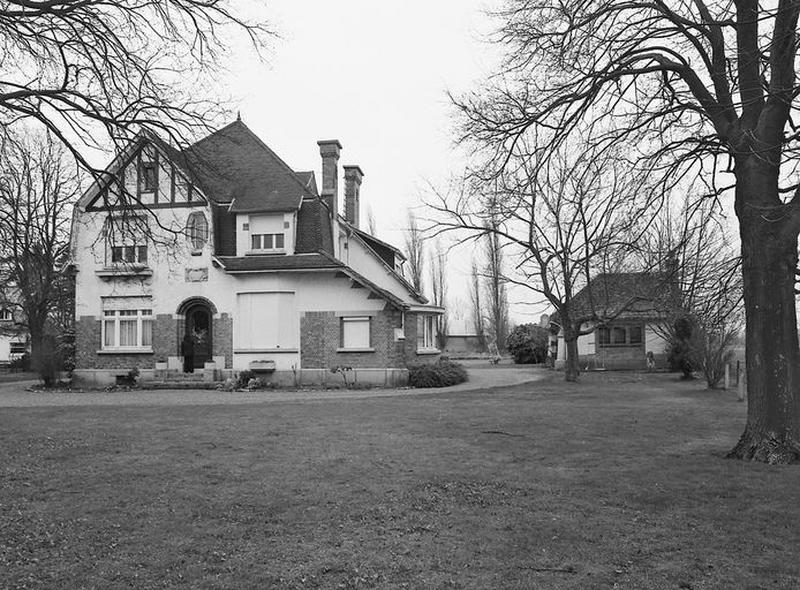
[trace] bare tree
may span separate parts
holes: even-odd
[[[0,4],[0,38],[4,47],[0,65],[0,129],[21,119],[36,120],[71,150],[73,154],[87,169],[86,148],[108,149],[108,142],[124,142],[144,129],[161,133],[179,144],[205,130],[219,112],[217,100],[202,97],[203,86],[215,73],[226,45],[241,32],[258,52],[269,32],[262,22],[249,22],[231,8],[231,4],[220,0],[161,0],[154,2],[131,2],[120,0],[9,0]]]
[[[54,141],[50,134],[5,136],[0,152],[0,276],[5,287],[3,295],[7,303],[20,311],[20,326],[30,334],[32,363],[48,382],[52,377],[53,366],[49,366],[44,360],[53,358],[52,343],[45,346],[46,328],[53,313],[70,305],[65,299],[73,296],[68,287],[69,278],[64,276],[63,268],[68,250],[70,212],[80,193],[80,178],[77,166],[61,145]]]
[[[424,262],[424,237],[422,231],[419,227],[416,217],[412,211],[408,211],[408,228],[405,237],[406,255],[408,264],[409,278],[416,291],[421,293],[423,286]]]
[[[684,203],[675,211],[668,202],[639,241],[643,264],[658,266],[673,276],[672,280],[677,287],[672,298],[664,308],[669,320],[655,327],[662,337],[669,341],[673,350],[686,357],[688,370],[702,370],[709,387],[716,387],[724,374],[724,365],[731,356],[731,347],[741,333],[744,323],[740,260],[722,226],[723,221],[711,202]],[[677,332],[688,331],[682,342]]]
[[[481,286],[480,275],[477,262],[473,260],[470,277],[470,286],[469,290],[470,298],[470,303],[473,328],[478,339],[479,345],[483,351],[486,348],[485,322],[483,305],[481,297]]]
[[[377,238],[377,224],[374,212],[371,206],[367,206],[367,228],[369,233]]]
[[[446,312],[436,317],[437,331],[437,344],[440,351],[446,348],[448,329],[447,296],[446,263],[447,258],[445,250],[442,248],[441,243],[437,240],[434,244],[430,260],[432,300],[433,305],[444,308]]]
[[[465,120],[464,136],[489,145],[502,158],[524,136],[536,128],[554,131],[542,150],[568,143],[574,130],[590,126],[596,142],[608,145],[625,140],[639,149],[638,172],[674,186],[688,175],[702,175],[713,197],[732,190],[741,240],[746,328],[748,411],[746,428],[730,456],[774,463],[791,462],[800,459],[800,362],[794,293],[794,271],[798,262],[797,243],[800,230],[800,187],[798,183],[800,135],[794,125],[800,86],[797,74],[797,43],[799,2],[673,2],[641,0],[566,0],[558,2],[529,1],[509,2],[497,13],[502,22],[496,39],[508,49],[504,72],[494,78],[491,89],[458,101]]]
[[[484,273],[484,288],[488,305],[487,327],[489,337],[496,345],[499,352],[506,351],[506,341],[509,331],[509,310],[506,275],[504,270],[502,245],[500,241],[501,234],[499,221],[496,215],[492,212],[486,222],[486,228],[484,245],[487,262]]]
[[[504,283],[523,286],[554,307],[566,348],[565,378],[570,381],[577,380],[579,373],[577,337],[592,332],[596,326],[614,319],[638,299],[650,293],[634,293],[623,301],[618,301],[601,286],[593,290],[591,276],[619,268],[617,253],[635,240],[635,228],[642,220],[641,210],[635,205],[635,197],[642,193],[643,187],[624,173],[624,163],[612,154],[575,148],[562,150],[549,158],[547,166],[540,166],[533,154],[524,151],[524,141],[501,169],[480,168],[453,194],[438,195],[438,200],[430,204],[440,215],[439,231],[470,232],[474,237],[490,236],[488,255],[494,257],[501,239],[506,242],[514,265],[504,270],[499,260],[495,264],[497,275]],[[490,278],[490,285],[501,282]]]

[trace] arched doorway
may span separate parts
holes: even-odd
[[[213,310],[210,302],[203,299],[192,299],[181,305],[179,312],[183,314],[185,319],[183,333],[179,335],[182,342],[187,335],[194,341],[194,368],[203,368],[205,363],[212,359],[213,347]],[[179,354],[182,353],[179,342]]]

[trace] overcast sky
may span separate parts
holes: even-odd
[[[477,86],[497,62],[498,52],[484,40],[492,25],[484,10],[492,4],[487,0],[457,0],[378,2],[365,0],[317,1],[274,0],[268,3],[267,16],[280,35],[262,63],[243,47],[224,83],[227,91],[239,104],[243,121],[296,170],[314,169],[320,181],[319,139],[339,139],[344,147],[340,164],[359,164],[365,173],[362,189],[362,226],[366,226],[366,208],[372,208],[380,238],[402,247],[407,208],[419,206],[428,181],[441,187],[451,173],[460,171],[464,165],[452,143],[453,111],[446,92],[458,93]],[[464,299],[470,259],[469,251],[450,255],[450,296]],[[518,306],[514,313],[516,321],[530,321],[519,315],[526,310]]]
[[[295,170],[315,170],[320,182],[319,139],[339,139],[344,147],[340,164],[358,164],[365,173],[361,194],[362,226],[367,227],[367,208],[372,209],[380,238],[402,247],[408,207],[419,207],[428,183],[442,187],[450,175],[463,170],[463,160],[453,145],[453,111],[446,92],[458,93],[477,87],[500,59],[497,49],[485,41],[493,23],[486,13],[493,0],[454,0],[387,2],[363,0],[321,1],[272,0],[266,3],[266,19],[279,35],[261,62],[245,43],[233,46],[228,73],[220,82],[219,96],[232,99],[239,107],[243,121]],[[463,249],[448,256],[450,309],[457,310],[459,299],[465,300],[472,251]],[[543,309],[514,305],[511,319],[518,322],[535,320]],[[512,302],[525,298],[527,293],[511,293]]]

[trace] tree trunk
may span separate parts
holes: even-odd
[[[569,382],[577,382],[580,372],[578,352],[578,342],[577,335],[571,333],[569,332],[565,332],[565,345],[566,349],[565,370],[565,380]]]
[[[790,213],[752,206],[753,202],[762,204],[773,189],[777,200],[777,178],[774,183],[763,174],[760,179],[755,173],[742,179],[737,172],[737,207],[742,245],[742,265],[746,319],[746,360],[748,411],[745,431],[728,457],[767,462],[773,464],[800,461],[800,406],[797,393],[800,386],[800,366],[794,286],[797,263],[797,233],[789,227]],[[763,198],[746,200],[746,196],[759,195]],[[743,194],[739,191],[751,191],[750,195]]]

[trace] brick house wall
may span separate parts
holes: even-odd
[[[101,320],[92,316],[81,316],[76,323],[75,335],[76,339],[76,366],[80,368],[115,370],[139,368],[153,368],[155,360],[155,353],[143,353],[127,354],[123,353],[103,354],[97,354],[101,346]]]
[[[218,317],[214,317],[212,323],[213,336],[212,347],[212,356],[225,356],[225,369],[231,369],[233,365],[233,318],[227,313],[223,313]]]
[[[81,316],[76,323],[75,332],[76,356],[76,366],[85,369],[119,370],[136,368],[143,369],[153,369],[157,360],[165,360],[169,357],[180,355],[180,343],[183,337],[184,327],[184,318],[177,319],[170,314],[157,314],[153,326],[153,352],[128,354],[124,353],[99,353],[101,346],[101,320],[93,316]],[[225,356],[225,368],[231,369],[233,360],[232,351],[232,318],[225,312],[219,317],[213,319],[213,356]]]
[[[306,312],[302,315],[300,327],[301,339],[301,367],[306,368],[332,368],[340,365],[358,368],[404,368],[417,363],[433,362],[440,358],[438,354],[417,355],[417,313],[405,313],[405,340],[395,340],[395,329],[402,325],[401,311],[388,307],[372,316],[371,341],[374,352],[339,352],[341,335],[340,330],[341,317],[332,311],[320,312]]]

